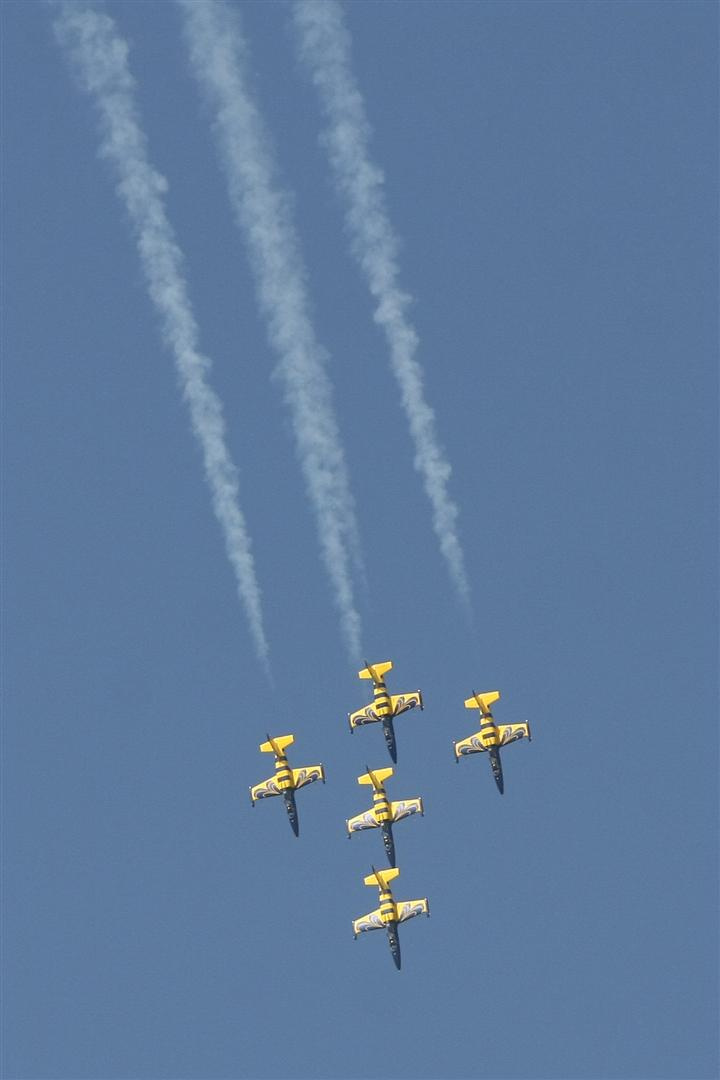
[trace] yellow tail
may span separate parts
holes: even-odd
[[[357,778],[358,784],[373,785],[382,785],[386,779],[393,775],[393,768],[389,767],[388,768],[370,771]]]
[[[399,876],[400,872],[399,868],[391,868],[391,869],[376,871],[364,878],[364,884],[371,886],[375,886],[381,889],[387,889],[388,882]]]
[[[260,751],[268,753],[281,753],[285,748],[294,742],[294,735],[286,735],[272,738],[268,741],[260,744]]]
[[[464,703],[466,708],[473,708],[480,709],[482,715],[488,714],[490,710],[490,705],[499,699],[501,695],[499,691],[493,691],[482,694],[474,695],[472,698],[466,699]]]
[[[358,673],[358,677],[362,679],[371,679],[374,681],[379,681],[387,671],[391,670],[393,666],[392,660],[374,665],[369,665],[363,669]]]

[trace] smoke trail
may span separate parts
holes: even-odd
[[[331,387],[324,369],[325,353],[317,341],[308,313],[304,270],[287,201],[275,184],[273,162],[262,120],[247,87],[246,49],[237,14],[216,0],[179,0],[185,19],[185,31],[192,67],[207,100],[215,112],[214,126],[234,213],[246,240],[260,307],[267,324],[269,340],[279,358],[276,369],[291,413],[298,456],[315,513],[323,558],[332,584],[345,641],[354,662],[360,657],[360,619],[355,607],[349,562],[358,552],[358,532],[342,446],[333,409]]]
[[[125,206],[133,228],[150,296],[160,317],[163,337],[173,354],[183,393],[189,407],[192,427],[202,449],[206,478],[211,490],[213,508],[223,532],[226,549],[236,577],[239,595],[246,611],[256,652],[269,675],[269,651],[263,627],[260,596],[248,532],[238,501],[238,476],[225,442],[225,427],[220,400],[206,381],[212,362],[198,351],[198,328],[193,314],[182,269],[182,256],[164,208],[165,179],[152,168],[148,159],[146,139],[140,125],[135,102],[135,81],[128,68],[128,47],[111,18],[78,2],[64,2],[54,27],[59,41],[71,56],[84,90],[91,95],[101,119],[101,155],[110,161],[119,179],[118,192]]]
[[[415,448],[415,468],[420,472],[432,509],[433,526],[459,598],[469,607],[470,593],[457,526],[458,509],[447,491],[451,468],[437,440],[434,412],[424,398],[422,369],[415,356],[419,340],[405,310],[411,298],[398,287],[397,240],[390,223],[383,190],[383,174],[372,162],[369,152],[370,131],[363,100],[351,69],[349,34],[345,26],[343,12],[336,0],[298,0],[293,9],[301,55],[319,92],[322,109],[328,124],[323,136],[337,184],[346,201],[346,221],[353,252],[361,267],[377,305],[374,317],[385,333],[390,349],[391,366],[397,380]]]

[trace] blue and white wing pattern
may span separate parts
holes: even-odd
[[[467,738],[459,741],[455,745],[455,751],[456,757],[464,756],[475,753],[486,752],[486,748],[482,743],[479,732]]]
[[[413,798],[390,803],[391,813],[392,814],[391,821],[396,822],[414,814],[423,814],[423,806],[421,798]]]
[[[348,834],[358,831],[379,827],[373,810],[370,809],[353,817],[347,821],[347,828]]]
[[[350,729],[372,723],[379,722],[381,718],[375,710],[372,704],[348,715]]]
[[[384,928],[384,924],[381,917],[380,909],[378,908],[359,918],[353,921],[353,932],[355,937],[361,933]]]
[[[250,793],[252,801],[279,795],[282,793],[277,781],[276,777],[272,777],[267,780],[260,783],[250,788]]]
[[[296,770],[292,770],[293,780],[293,787],[297,789],[318,780],[325,780],[323,765],[313,765],[315,766],[303,767]]]
[[[497,727],[499,738],[499,745],[503,746],[515,741],[529,736],[528,723],[520,723],[516,724],[498,725]]]
[[[396,909],[397,922],[401,922],[406,921],[418,915],[423,914],[429,915],[429,903],[426,897],[421,899],[400,902],[395,905]]]
[[[394,696],[391,696],[393,715],[396,716],[418,706],[423,709],[422,695],[420,691],[417,691]]]

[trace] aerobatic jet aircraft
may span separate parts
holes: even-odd
[[[453,743],[456,764],[462,756],[484,752],[488,752],[491,766],[496,784],[501,794],[505,791],[500,753],[500,747],[525,737],[531,742],[530,723],[522,723],[499,725],[495,724],[490,707],[501,696],[499,690],[483,694],[474,693],[473,697],[464,702],[466,708],[479,709],[481,716],[481,726],[479,731],[465,739]]]
[[[366,766],[367,772],[356,779],[360,785],[373,785],[373,807],[353,817],[346,822],[349,839],[353,832],[380,827],[382,831],[383,842],[390,866],[395,867],[396,863],[392,824],[416,813],[424,814],[421,797],[392,802],[388,800],[383,782],[393,775],[394,770],[390,767],[372,771]]]
[[[393,719],[402,713],[417,706],[423,708],[422,693],[418,691],[393,696],[389,695],[384,679],[385,673],[392,669],[393,665],[390,661],[371,666],[366,660],[366,667],[357,674],[360,679],[373,679],[374,700],[371,704],[348,715],[351,734],[356,727],[381,721],[386,743],[392,762],[397,763],[397,755]]]
[[[267,741],[259,746],[260,752],[275,753],[275,775],[249,789],[252,806],[258,800],[279,795],[283,796],[288,817],[295,836],[299,836],[299,824],[295,796],[296,790],[317,780],[325,781],[325,773],[323,764],[294,769],[290,768],[285,749],[294,742],[294,735],[288,735],[272,738],[268,734]]]
[[[429,904],[427,898],[396,903],[393,897],[389,882],[399,875],[400,871],[396,868],[379,871],[374,868],[372,874],[364,878],[364,884],[370,886],[378,886],[380,907],[353,921],[353,931],[355,939],[361,933],[382,928],[387,931],[389,944],[395,965],[400,970],[401,964],[398,924],[423,913],[429,916]]]

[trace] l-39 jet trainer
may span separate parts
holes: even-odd
[[[268,734],[267,741],[259,746],[260,752],[275,753],[275,775],[249,789],[252,806],[258,800],[279,795],[283,796],[290,824],[296,837],[299,835],[299,823],[295,798],[295,791],[304,786],[317,780],[325,781],[325,772],[322,764],[295,769],[290,768],[285,749],[294,742],[294,735],[287,735],[271,738]]]
[[[390,949],[397,969],[401,968],[401,960],[398,930],[398,924],[423,913],[430,916],[428,898],[395,903],[389,883],[401,872],[396,868],[378,871],[373,867],[372,874],[364,878],[364,884],[370,886],[378,886],[380,907],[353,921],[353,931],[355,939],[361,933],[382,928],[387,931]]]
[[[417,706],[423,708],[422,694],[420,690],[393,696],[388,694],[384,676],[394,665],[389,661],[371,666],[366,660],[366,667],[357,674],[360,679],[373,679],[374,700],[371,704],[348,715],[351,734],[356,727],[382,721],[385,740],[392,762],[397,763],[397,754],[393,720],[397,716]]]
[[[381,828],[385,851],[391,867],[396,865],[395,851],[392,827],[394,823],[414,814],[424,815],[422,798],[415,798],[392,802],[388,800],[384,785],[384,781],[393,775],[394,770],[390,767],[372,771],[367,766],[367,772],[356,779],[359,785],[373,785],[373,807],[353,817],[346,822],[349,839],[353,832],[376,828]]]
[[[481,726],[478,732],[460,741],[453,743],[456,762],[463,756],[487,751],[496,784],[500,793],[504,793],[504,783],[500,752],[500,747],[525,737],[531,742],[530,723],[523,723],[499,725],[495,724],[490,706],[501,697],[499,690],[483,694],[475,694],[464,702],[466,708],[479,709],[481,716]]]

